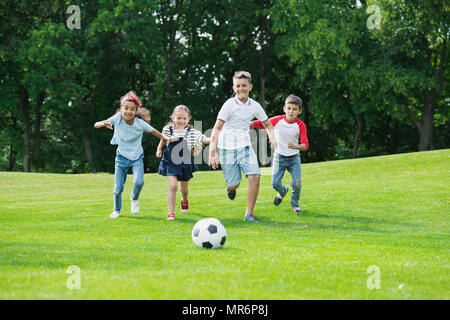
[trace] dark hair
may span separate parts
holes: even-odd
[[[135,113],[135,117],[139,118],[150,124],[151,118],[151,114],[149,110],[143,107],[137,109]],[[115,114],[120,113],[122,113],[121,112],[120,108],[116,110]]]
[[[120,104],[121,108],[123,106],[125,102],[129,101],[134,103],[136,107],[135,117],[137,117],[143,120],[148,123],[150,123],[151,117],[150,111],[147,109],[142,107],[142,103],[140,98],[138,97],[134,91],[130,91],[120,98]],[[120,112],[120,107],[116,112],[116,113]]]
[[[291,94],[286,98],[285,103],[285,105],[290,104],[294,104],[298,106],[300,111],[302,108],[302,99],[299,97],[293,94]]]
[[[136,94],[134,91],[130,91],[120,98],[120,104],[121,106],[127,101],[133,102],[136,106],[136,110],[137,110],[142,107],[142,103],[140,99]]]
[[[250,85],[251,83],[252,78],[250,73],[246,71],[236,71],[233,77],[233,79],[247,79],[249,83]]]

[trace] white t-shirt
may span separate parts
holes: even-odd
[[[245,104],[235,97],[227,100],[223,105],[216,119],[223,121],[224,123],[223,127],[219,134],[217,147],[221,149],[238,149],[247,146],[251,146],[251,142],[249,132],[251,120],[256,118],[262,122],[265,122],[268,118],[264,110],[260,104],[249,97]]]

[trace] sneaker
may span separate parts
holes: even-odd
[[[119,217],[120,216],[120,212],[115,211],[111,213],[110,218],[114,218],[112,219]]]
[[[244,216],[244,221],[250,221],[255,222],[260,221],[252,214]]]
[[[304,212],[298,207],[292,207],[291,210],[296,213],[298,214],[302,214]]]
[[[166,220],[169,221],[171,220],[175,220],[175,214],[174,213],[170,213],[167,218]]]
[[[288,192],[289,191],[289,187],[287,187],[287,191],[282,195],[279,193],[276,195],[273,201],[274,205],[277,206],[280,204]]]
[[[139,200],[131,200],[131,213],[134,214],[138,214],[139,212],[140,207],[139,206]]]
[[[189,204],[188,201],[181,201],[181,210],[183,214],[184,212],[184,214],[188,212],[189,208]]]
[[[236,196],[236,190],[232,191],[227,190],[227,193],[228,197],[230,200],[234,200]]]

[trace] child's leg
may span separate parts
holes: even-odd
[[[241,174],[241,170],[237,162],[237,150],[232,150],[218,149],[219,153],[219,157],[228,192],[232,192],[236,190],[239,186],[242,178]]]
[[[238,160],[239,166],[246,176],[249,182],[249,185],[247,195],[247,205],[246,212],[245,216],[252,215],[258,195],[260,186],[260,171],[256,154],[251,146],[246,146],[245,148],[239,149],[238,154]]]
[[[254,174],[250,174],[247,176],[249,183],[249,184],[247,196],[247,202],[246,215],[254,214],[253,213],[253,212],[258,195],[259,191],[260,183],[260,175]]]
[[[142,189],[144,184],[144,171],[143,158],[142,155],[139,159],[134,162],[132,166],[133,178],[133,190],[131,196],[131,200],[138,200]]]
[[[114,193],[113,191],[114,197],[114,211],[119,212],[121,211],[122,201],[122,193],[124,188],[124,184],[126,180],[127,175],[128,167],[123,167],[116,164],[115,169],[115,178]]]
[[[184,202],[188,201],[188,192],[189,194],[188,185],[189,181],[180,181],[180,188],[182,199],[183,203]]]
[[[177,176],[168,176],[169,185],[169,189],[167,198],[167,202],[169,211],[169,213],[174,213],[175,209],[176,194],[178,185],[178,181]]]
[[[290,164],[287,169],[291,175],[292,179],[291,184],[292,188],[291,203],[291,207],[294,208],[299,207],[299,203],[301,188],[301,167],[300,156],[296,157],[293,157],[293,158]]]
[[[275,153],[273,157],[272,168],[272,180],[271,184],[273,189],[274,189],[281,195],[283,195],[288,191],[286,187],[282,185],[282,180],[285,172],[286,166],[286,164],[283,157],[276,153]]]

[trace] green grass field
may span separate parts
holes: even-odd
[[[358,299],[450,299],[449,239],[450,195],[450,149],[437,151],[307,164],[302,166],[302,184],[301,206],[305,213],[300,216],[291,213],[286,198],[278,208],[271,204],[275,193],[270,186],[270,168],[262,168],[261,188],[255,212],[261,221],[254,223],[242,221],[246,204],[247,180],[243,181],[234,201],[227,199],[222,172],[197,172],[190,184],[190,213],[182,215],[178,208],[176,221],[165,221],[167,214],[166,198],[168,185],[166,179],[156,174],[146,174],[141,200],[141,214],[132,217],[129,209],[132,180],[129,175],[125,187],[122,216],[111,220],[113,174],[81,175],[0,173],[0,299]],[[191,238],[191,231],[196,221],[205,217],[216,217],[226,226],[228,235],[226,246],[218,251],[195,248]],[[73,265],[79,267],[81,288],[70,290],[66,283],[72,275],[65,272]],[[379,275],[379,289],[367,287]],[[367,272],[370,266],[378,267],[379,273]],[[290,175],[286,174],[283,182],[289,183]]]

